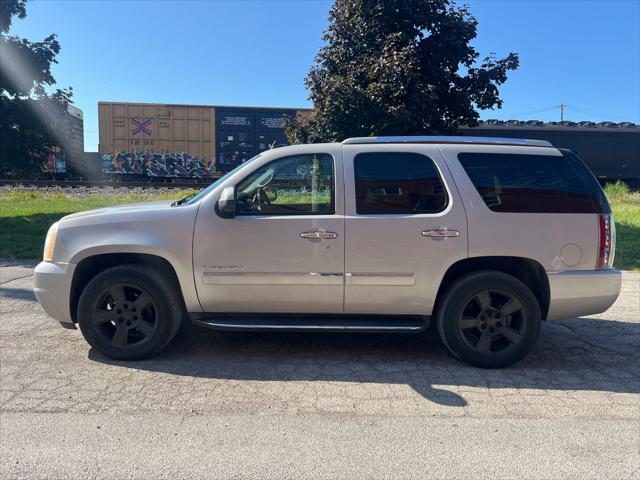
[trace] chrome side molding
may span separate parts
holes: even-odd
[[[415,273],[359,272],[342,274],[338,272],[258,272],[236,271],[203,271],[203,283],[211,285],[320,285],[341,286],[345,285],[356,286],[415,286],[416,278]]]
[[[257,272],[235,271],[205,271],[203,274],[203,283],[210,285],[325,285],[342,286],[344,281],[344,274],[336,272]]]
[[[415,285],[416,279],[415,273],[379,273],[359,272],[357,273],[346,273],[345,277],[346,281],[346,285],[355,286],[411,286]]]

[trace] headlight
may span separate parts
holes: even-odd
[[[43,256],[43,261],[52,262],[53,260],[55,245],[59,223],[57,222],[52,225],[48,231],[45,242]]]

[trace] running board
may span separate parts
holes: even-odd
[[[295,332],[382,332],[407,333],[425,331],[429,324],[429,316],[397,316],[375,315],[295,315],[277,314],[251,315],[229,314],[199,314],[191,316],[191,321],[195,325],[218,330],[243,331],[272,331]]]

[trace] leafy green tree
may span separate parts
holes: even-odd
[[[44,157],[49,149],[61,144],[60,138],[64,111],[71,100],[72,92],[71,88],[48,91],[56,84],[51,71],[52,64],[57,63],[56,58],[61,48],[54,33],[40,42],[34,42],[8,34],[14,17],[21,19],[26,18],[26,0],[0,0],[0,175],[31,176],[40,171]]]
[[[502,102],[497,88],[507,80],[507,72],[519,66],[517,53],[510,53],[506,58],[496,59],[494,53],[479,61],[480,54],[470,43],[477,35],[477,21],[466,6],[459,7],[451,0],[336,0],[329,13],[329,26],[323,37],[326,43],[316,55],[315,62],[305,80],[313,105],[313,114],[300,117],[287,130],[291,143],[334,141],[354,136],[387,135],[408,135],[456,132],[458,125],[476,125],[479,117],[477,109],[501,108]]]

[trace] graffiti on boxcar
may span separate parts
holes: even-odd
[[[102,173],[117,174],[125,174],[142,175],[150,177],[176,177],[205,178],[211,176],[215,168],[213,162],[203,160],[186,153],[166,153],[162,154],[152,153],[135,153],[122,151],[118,153],[111,153],[102,156]]]
[[[44,173],[53,174],[66,173],[66,166],[67,168],[66,158],[64,153],[59,147],[49,148],[46,153],[43,161],[42,170]]]

